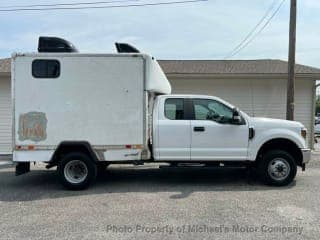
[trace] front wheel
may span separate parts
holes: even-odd
[[[291,183],[295,177],[297,172],[297,167],[296,163],[294,159],[290,154],[285,151],[279,150],[272,150],[265,153],[260,161],[258,166],[259,170],[259,174],[264,183],[271,185],[278,186],[285,186]]]
[[[67,155],[59,162],[57,170],[58,171],[59,179],[63,186],[64,186],[68,189],[73,190],[82,190],[88,188],[89,185],[95,181],[97,174],[97,167],[95,163],[86,155],[82,153],[71,153]]]

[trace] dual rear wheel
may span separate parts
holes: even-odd
[[[95,181],[97,174],[98,170],[97,168],[97,164],[92,161],[86,154],[80,153],[69,153],[59,162],[57,170],[58,171],[59,179],[63,186],[71,190],[82,190],[87,188]]]

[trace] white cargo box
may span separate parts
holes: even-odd
[[[153,92],[157,94],[167,94],[171,92],[170,84],[156,61],[152,57],[142,54],[88,54],[66,53],[37,53],[33,54],[18,54],[13,57],[13,86],[14,120],[14,149],[24,149],[30,145],[37,149],[55,149],[61,141],[87,141],[93,146],[105,147],[109,146],[137,145],[146,146],[148,134],[148,94]],[[42,72],[37,73],[36,65],[46,64],[46,61],[41,62],[37,60],[54,60],[57,64],[54,71],[57,76],[48,78],[40,77]],[[53,68],[49,64],[47,68]]]

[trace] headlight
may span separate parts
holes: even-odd
[[[307,137],[307,129],[306,128],[302,128],[301,131],[301,135],[305,140]]]

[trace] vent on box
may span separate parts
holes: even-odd
[[[38,50],[38,52],[78,52],[77,48],[71,43],[68,41],[60,38],[54,37],[39,37]]]
[[[125,43],[115,43],[117,51],[119,52],[117,53],[140,53],[140,51],[134,47],[129,44]]]

